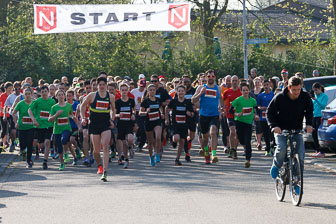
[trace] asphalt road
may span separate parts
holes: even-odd
[[[162,162],[154,167],[150,167],[147,153],[137,153],[135,157],[131,162],[129,170],[117,165],[116,160],[110,163],[108,181],[105,183],[99,180],[95,167],[89,168],[82,166],[74,167],[69,164],[63,172],[58,171],[58,162],[53,161],[49,162],[49,170],[41,170],[42,160],[36,161],[33,169],[26,169],[24,162],[20,161],[13,164],[0,179],[0,223],[102,223],[256,223],[335,223],[336,217],[336,176],[317,169],[306,164],[304,176],[304,194],[302,204],[299,208],[292,205],[288,191],[284,202],[277,202],[274,191],[274,183],[269,175],[269,169],[272,162],[271,157],[265,157],[263,152],[254,151],[250,169],[244,168],[244,158],[239,151],[237,162],[227,158],[222,151],[218,152],[220,161],[216,164],[205,165],[203,159],[198,156],[198,149],[196,145],[192,151],[192,163],[183,162],[183,166],[179,167],[174,166],[175,150],[171,148],[166,150]]]

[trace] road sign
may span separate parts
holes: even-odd
[[[260,39],[248,39],[246,42],[246,44],[263,44],[268,43],[268,39],[266,38],[260,38],[262,39],[258,38]]]

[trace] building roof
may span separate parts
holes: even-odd
[[[260,10],[252,10],[248,11],[247,16],[248,30],[249,36],[256,34],[253,36],[265,37],[282,42],[287,42],[290,40],[298,41],[303,40],[315,40],[318,38],[323,41],[329,41],[332,36],[332,32],[328,25],[328,16],[332,16],[332,12],[327,9],[330,0],[298,0],[295,2],[289,0],[285,0],[272,5]],[[242,27],[242,10],[234,10],[222,16],[221,21],[225,27],[231,27],[235,28]]]

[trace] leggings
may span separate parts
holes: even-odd
[[[248,160],[249,161],[252,155],[251,143],[252,131],[252,124],[248,124],[243,122],[237,121],[235,121],[236,125],[236,130],[240,144],[243,145],[246,151],[246,160]]]
[[[32,149],[34,136],[34,129],[30,129],[26,130],[19,130],[19,135],[20,151],[23,152],[27,147],[27,162],[31,162],[32,153]]]
[[[313,130],[312,135],[314,142],[314,147],[316,151],[320,151],[318,152],[324,153],[319,144],[318,137],[318,129],[321,123],[321,117],[314,117],[313,120]]]
[[[65,145],[69,142],[71,134],[72,133],[68,130],[65,130],[61,133],[63,134],[54,134],[55,138],[55,143],[56,149],[59,154],[63,153],[63,145]]]

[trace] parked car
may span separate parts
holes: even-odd
[[[313,89],[312,88],[313,83],[318,82],[325,87],[332,86],[336,86],[336,76],[320,76],[322,77],[317,77],[307,78],[303,79],[304,88],[305,88],[307,92],[309,92]]]
[[[328,104],[325,110],[322,110],[322,119],[321,124],[318,130],[318,136],[319,142],[321,147],[326,148],[327,148],[332,151],[336,151],[336,99],[335,99],[329,104]]]
[[[328,86],[330,87],[325,87],[324,93],[328,96],[328,100],[327,104],[328,104],[333,101],[336,97],[336,86]],[[311,148],[313,145],[313,141],[312,134],[306,133],[303,136],[304,141],[306,149],[307,148]]]

